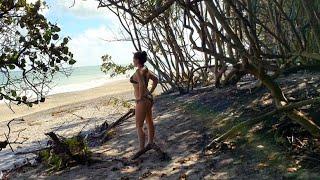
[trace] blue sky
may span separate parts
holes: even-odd
[[[74,53],[74,57],[77,61],[76,66],[81,66],[100,65],[102,61],[100,56],[107,54],[111,55],[114,61],[115,62],[121,64],[129,64],[132,60],[132,54],[135,50],[130,42],[107,42],[102,39],[112,39],[123,38],[120,32],[121,26],[116,16],[106,8],[101,8],[97,9],[98,3],[94,0],[76,0],[75,6],[69,7],[73,4],[73,0],[45,0],[49,8],[42,9],[42,13],[53,23],[57,23],[61,30],[60,36],[67,36],[71,37],[71,41],[69,43],[70,50]],[[33,2],[37,0],[27,0]]]

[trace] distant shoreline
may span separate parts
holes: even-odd
[[[49,109],[70,104],[80,103],[80,102],[89,100],[108,95],[123,93],[127,92],[128,93],[133,92],[133,88],[127,79],[117,79],[113,81],[109,81],[97,87],[81,90],[77,90],[69,92],[65,92],[48,95],[45,102],[34,106],[30,108],[25,105],[20,105],[18,106],[13,104],[12,108],[15,112],[14,114],[5,103],[0,103],[0,122],[6,121],[14,118],[18,118]]]
[[[66,76],[62,74],[56,74],[53,78],[50,83],[50,89],[44,89],[43,93],[48,91],[48,94],[43,94],[46,96],[63,93],[81,91],[103,86],[112,82],[116,82],[120,80],[124,80],[129,78],[128,77],[131,72],[129,71],[125,74],[121,74],[117,75],[114,77],[109,77],[109,76],[108,72],[107,74],[103,72],[100,70],[100,66],[85,66],[81,67],[76,67],[72,69],[72,73],[70,76]],[[30,92],[28,96],[28,98],[34,98],[35,94]],[[5,103],[4,100],[0,100],[0,105],[4,103]],[[19,72],[15,75],[19,77]],[[0,76],[1,78],[1,73]]]

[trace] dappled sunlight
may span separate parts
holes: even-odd
[[[320,58],[319,3],[315,0],[303,1],[289,0],[285,1],[275,0],[254,1],[238,0],[213,1],[137,0],[103,0],[62,2],[65,0],[0,0],[0,179],[121,179],[170,179],[318,179],[320,175]]]

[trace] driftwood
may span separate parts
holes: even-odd
[[[160,156],[160,159],[163,160],[169,160],[170,158],[167,153],[162,150],[161,149],[159,146],[154,143],[150,144],[148,144],[143,150],[139,151],[131,157],[131,160],[135,160],[136,159],[147,152],[152,149],[156,151]]]
[[[135,109],[130,109],[126,114],[122,116],[116,121],[110,125],[108,125],[107,121],[106,121],[100,125],[99,129],[99,133],[94,135],[93,136],[94,139],[101,139],[102,143],[107,137],[106,136],[108,131],[124,122],[126,120],[134,116],[135,112]],[[70,157],[71,158],[77,161],[77,157],[76,157],[68,150],[66,146],[54,132],[51,132],[44,134],[50,137],[56,147],[58,147],[57,151],[63,152],[69,155]],[[20,155],[33,153],[37,153],[44,150],[49,150],[53,148],[53,146],[49,146],[38,149],[24,152],[17,152],[16,155]],[[0,150],[1,150],[3,146],[5,148],[8,144],[7,140],[6,141],[0,142]],[[78,136],[80,136],[80,133],[78,133]]]
[[[97,134],[93,136],[96,138],[102,139],[102,140],[106,138],[107,132],[119,125],[123,123],[126,119],[127,120],[135,115],[135,109],[130,109],[127,113],[122,116],[117,120],[111,124],[109,126],[107,123],[107,121],[106,121],[100,125],[100,132]]]
[[[43,148],[37,149],[29,151],[18,152],[14,154],[16,155],[20,155],[31,154],[36,154],[41,151],[51,149],[51,147],[45,147]]]
[[[51,149],[57,154],[66,154],[71,159],[75,161],[79,164],[85,164],[88,160],[89,159],[85,156],[83,156],[76,154],[72,154],[72,153],[67,144],[60,140],[60,139],[54,132],[50,132],[45,134],[45,135],[49,136],[53,142],[53,145]]]
[[[135,114],[135,109],[130,109],[127,113],[122,116],[116,121],[109,126],[108,127],[105,131],[106,132],[115,127],[119,125],[125,121],[126,120],[134,116]]]

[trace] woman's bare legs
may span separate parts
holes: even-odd
[[[152,144],[154,140],[154,138],[155,130],[153,121],[152,116],[152,104],[150,102],[150,100],[148,105],[150,105],[147,108],[146,116],[146,120],[148,132],[148,143],[146,144]]]
[[[146,102],[144,101],[140,101],[140,102],[136,104],[135,113],[136,121],[136,125],[137,131],[140,147],[139,149],[140,151],[144,149],[145,143],[145,134],[143,129],[144,121],[145,117],[146,119]]]

